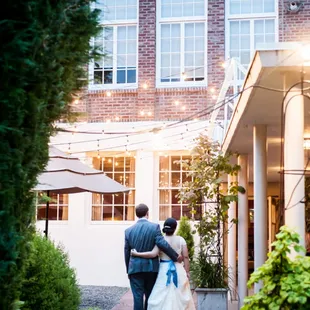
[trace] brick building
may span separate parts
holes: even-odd
[[[233,86],[241,86],[256,49],[269,48],[279,42],[297,42],[310,40],[310,1],[295,1],[297,7],[290,10],[290,1],[261,0],[103,0],[97,4],[102,11],[103,34],[93,40],[93,44],[104,49],[105,58],[89,64],[89,87],[73,104],[74,111],[82,112],[80,122],[73,124],[59,124],[67,130],[52,138],[51,142],[57,147],[74,155],[98,169],[103,169],[110,177],[131,188],[130,194],[113,195],[81,194],[58,196],[52,208],[50,230],[53,238],[62,242],[68,248],[72,263],[76,267],[81,284],[128,286],[127,280],[123,266],[116,271],[109,269],[110,264],[124,266],[121,254],[124,230],[134,222],[134,206],[141,201],[150,205],[151,220],[162,222],[168,216],[179,218],[190,213],[186,205],[178,202],[175,195],[186,177],[180,165],[175,164],[176,160],[189,158],[193,138],[210,126],[208,121],[216,104],[222,104],[227,95],[234,92]],[[227,78],[229,59],[235,59],[239,65],[234,71],[233,81]],[[216,126],[215,138],[221,139],[223,132],[221,126]],[[220,123],[224,113],[219,113],[217,117]],[[116,253],[111,253],[111,248],[121,249]],[[83,255],[80,250],[82,243],[84,247]],[[44,223],[38,222],[39,227]]]

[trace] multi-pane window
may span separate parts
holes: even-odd
[[[49,203],[48,220],[63,221],[68,220],[68,195],[66,194],[57,194],[51,193],[50,196]],[[37,202],[37,220],[45,220],[46,218],[46,199],[41,198],[44,194],[39,192]]]
[[[161,0],[160,3],[158,29],[159,36],[158,43],[158,58],[160,65],[157,72],[161,85],[177,85],[199,84],[204,83],[206,76],[206,33],[205,29],[206,25],[206,5],[205,0]]]
[[[276,0],[227,0],[229,4],[229,8],[227,16],[228,20],[228,58],[237,58],[242,65],[247,68],[254,53],[257,48],[259,43],[274,43],[277,39],[277,30],[276,32],[277,19]],[[243,80],[244,76],[240,71],[239,74],[239,80]]]
[[[177,155],[175,156],[160,156],[159,163],[159,220],[163,221],[164,220],[169,217],[172,217],[178,220],[183,216],[191,218],[193,217],[193,213],[191,207],[190,209],[185,201],[181,202],[176,196],[179,192],[179,190],[184,182],[192,180],[187,174],[188,172],[183,166],[180,161],[191,160],[191,156],[181,156]],[[198,212],[196,216],[199,216]]]
[[[246,14],[265,13],[274,13],[276,8],[275,5],[275,0],[230,0],[230,4],[229,9],[230,14]]]
[[[93,159],[94,167],[103,171],[104,171],[107,176],[122,184],[130,189],[130,193],[104,194],[104,195],[95,193],[92,197],[92,213],[91,217],[92,221],[133,221],[135,218],[135,157],[105,157],[99,159],[95,158]]]
[[[93,41],[96,48],[104,53],[104,57],[95,60],[91,66],[90,78],[90,82],[93,87],[115,88],[124,85],[136,85],[137,81],[137,40],[138,36],[137,29],[137,0],[110,0],[97,3],[96,6],[102,10],[102,24],[103,28],[101,32]]]

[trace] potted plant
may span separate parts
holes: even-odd
[[[301,254],[305,252],[305,248],[299,245],[300,240],[300,236],[295,232],[286,226],[282,226],[279,233],[276,236],[276,240],[272,245],[274,250],[268,254],[268,260],[252,274],[248,283],[249,288],[255,283],[262,281],[263,285],[262,289],[257,293],[244,299],[242,310],[269,309],[285,310],[296,309],[310,309],[310,258],[298,255],[292,260],[288,254],[293,250],[297,253]]]
[[[205,309],[203,310],[215,309],[226,310],[228,306],[228,280],[228,270],[224,262],[224,252],[223,243],[224,237],[227,233],[230,225],[236,223],[227,223],[228,219],[228,210],[230,202],[237,201],[238,191],[245,191],[236,184],[232,184],[227,188],[222,187],[222,182],[227,175],[235,175],[241,167],[230,164],[230,154],[225,155],[221,152],[219,144],[212,141],[205,135],[201,134],[196,140],[196,146],[193,151],[193,159],[182,163],[188,171],[188,176],[190,180],[184,183],[178,195],[180,200],[187,203],[195,212],[201,212],[201,219],[195,223],[196,230],[199,236],[199,249],[192,262],[191,267],[191,274],[192,280],[196,287],[196,291],[198,298],[198,309]]]

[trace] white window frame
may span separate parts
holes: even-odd
[[[60,207],[67,207],[68,211],[67,212],[69,213],[69,195],[67,194],[57,194],[56,193],[57,197],[56,201],[53,201],[53,200],[49,202],[49,211],[51,211],[50,208],[52,207],[56,207],[57,214],[56,219],[48,219],[48,221],[55,222],[67,222],[69,219],[69,214],[67,219],[60,219],[59,216],[60,211]],[[44,221],[47,219],[38,219],[38,211],[39,207],[42,207],[46,209],[47,205],[45,204],[47,203],[39,204],[38,197],[37,195],[36,200],[36,210],[37,208],[36,216],[36,220],[39,221]],[[65,195],[67,198],[68,203],[64,203],[60,204],[59,202],[60,200],[60,195]],[[50,217],[50,214],[49,215]]]
[[[101,27],[113,27],[113,80],[116,83],[111,84],[94,84],[94,62],[93,60],[89,63],[88,74],[89,81],[88,86],[88,90],[98,90],[121,89],[134,89],[138,88],[138,60],[139,56],[138,52],[139,42],[139,0],[137,0],[137,17],[134,21],[133,19],[127,20],[103,21],[100,24]],[[130,83],[116,84],[117,63],[117,40],[114,39],[117,37],[117,26],[136,26],[136,83]],[[91,45],[94,46],[94,37],[91,40]],[[93,9],[96,6],[92,5]]]
[[[278,42],[279,38],[279,14],[278,1],[274,0],[275,4],[275,13],[254,13],[234,14],[230,14],[230,0],[226,0],[225,5],[225,58],[226,60],[230,58],[230,21],[250,21],[250,54],[251,52],[250,59],[250,63],[251,63],[255,53],[254,34],[253,29],[254,31],[254,21],[259,20],[266,20],[268,19],[275,20],[275,42]],[[240,80],[240,84],[244,83]]]
[[[161,219],[160,218],[160,209],[162,205],[169,205],[169,215],[171,218],[172,214],[172,209],[175,204],[172,204],[172,191],[175,190],[179,190],[183,187],[181,186],[171,186],[171,181],[172,173],[180,172],[181,177],[183,173],[187,171],[180,166],[180,170],[172,170],[171,163],[171,157],[178,156],[179,156],[183,159],[185,157],[189,157],[193,158],[194,157],[190,154],[182,153],[176,153],[172,152],[167,155],[159,155],[158,160],[158,167],[157,174],[158,172],[157,183],[157,196],[158,214],[158,218],[161,223],[165,220]],[[160,157],[168,157],[169,163],[169,167],[167,171],[160,170]],[[169,182],[168,186],[160,186],[160,174],[166,172],[170,175],[168,176]],[[160,203],[160,191],[169,191],[169,199],[168,203]],[[188,204],[181,202],[177,205],[180,205],[180,219],[182,218],[183,214],[183,205],[185,208]],[[191,219],[195,220],[195,216],[196,215],[192,214]]]
[[[114,180],[115,174],[121,174],[121,172],[115,170],[114,162],[120,158],[124,158],[122,159],[134,157],[135,159],[135,171],[127,171],[125,170],[122,172],[124,176],[134,173],[134,187],[126,187],[131,191],[128,193],[106,194],[107,195],[112,195],[112,204],[104,204],[102,199],[105,194],[100,194],[92,193],[92,199],[93,199],[93,195],[101,195],[101,203],[95,205],[92,200],[91,204],[90,213],[90,224],[98,224],[121,223],[132,223],[135,219],[135,213],[133,220],[125,220],[126,207],[131,207],[135,208],[136,202],[135,200],[132,204],[125,204],[127,203],[119,204],[115,204],[115,195],[130,195],[134,194],[136,200],[136,172],[137,174],[136,165],[136,160],[135,156],[117,155],[111,155],[107,155],[99,159],[102,162],[106,156],[108,158],[113,158],[113,171],[107,171],[106,173],[109,177]],[[123,206],[123,220],[114,220],[114,213],[115,207]],[[103,207],[111,207],[112,212],[112,216],[111,220],[103,220]],[[93,220],[92,217],[93,206],[100,207],[100,220]],[[112,177],[110,175],[111,173]]]
[[[177,17],[161,18],[161,6],[162,0],[158,0],[156,7],[156,88],[168,88],[191,87],[196,87],[207,86],[208,84],[207,77],[208,79],[207,73],[208,61],[207,63],[208,41],[208,0],[204,0],[205,2],[205,15],[197,17],[196,16],[182,17]],[[180,35],[181,40],[180,44],[181,46],[180,50],[181,58],[181,68],[184,68],[184,27],[182,24],[189,23],[198,23],[205,22],[205,32],[204,63],[204,75],[205,79],[202,81],[191,81],[169,82],[161,82],[161,24],[181,24],[181,37]]]

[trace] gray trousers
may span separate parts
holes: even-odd
[[[148,299],[151,293],[157,278],[157,273],[153,272],[140,272],[142,273],[137,273],[129,275],[130,284],[134,300],[134,310],[146,310],[147,308]],[[144,295],[145,297],[145,303],[143,303]]]

